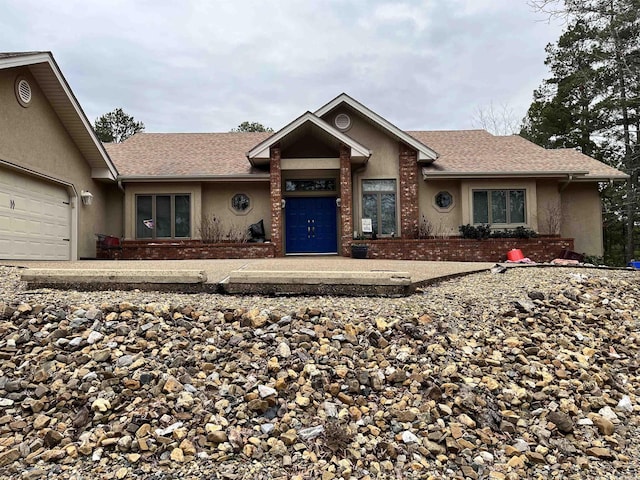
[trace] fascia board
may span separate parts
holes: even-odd
[[[51,57],[49,53],[36,53],[34,54],[27,54],[19,56],[13,57],[9,57],[0,59],[0,69],[5,69],[18,67],[22,66],[26,66],[38,63],[50,63]]]
[[[321,117],[342,103],[345,103],[384,129],[390,132],[407,144],[416,149],[418,153],[418,161],[424,162],[428,161],[431,162],[437,159],[439,155],[435,151],[397,127],[387,120],[371,110],[345,93],[343,93],[330,102],[314,112],[316,116]]]
[[[222,182],[232,182],[236,181],[249,182],[266,182],[270,180],[270,174],[250,174],[248,175],[190,175],[186,176],[166,175],[130,175],[120,176],[119,180],[123,183],[134,182],[151,182],[155,183],[168,182],[191,182],[195,181]]]
[[[269,150],[271,146],[279,141],[287,135],[307,122],[311,122],[348,146],[356,153],[351,156],[358,156],[368,158],[371,156],[371,151],[350,137],[339,131],[328,124],[317,116],[310,112],[306,112],[288,125],[256,146],[246,154],[250,161],[257,158],[266,159],[270,157]]]
[[[541,178],[564,178],[568,176],[576,176],[580,179],[590,179],[585,175],[588,175],[589,171],[515,171],[493,172],[462,172],[458,171],[446,172],[436,172],[430,171],[426,168],[422,168],[422,174],[424,180],[431,178],[444,178],[448,179],[457,178],[509,178],[518,177]]]

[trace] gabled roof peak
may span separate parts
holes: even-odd
[[[247,153],[247,157],[254,166],[257,159],[258,163],[270,160],[270,147],[274,145],[291,133],[305,124],[310,123],[345,145],[351,148],[352,156],[367,159],[372,155],[369,149],[347,135],[341,132],[311,112],[308,111],[303,114],[256,146]]]
[[[345,93],[342,93],[313,113],[320,118],[342,104],[345,104],[366,118],[371,122],[406,144],[415,149],[418,154],[418,162],[429,163],[435,161],[438,157],[438,153],[406,132],[397,127],[387,120]]]

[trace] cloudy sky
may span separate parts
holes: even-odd
[[[258,121],[277,130],[307,110],[315,110],[344,91],[402,129],[457,129],[478,127],[477,110],[507,107],[515,118],[523,117],[530,103],[533,91],[547,75],[544,47],[557,39],[563,27],[532,11],[525,0],[135,0],[0,0],[0,51],[50,50],[90,120],[119,106],[145,124],[148,132],[225,132],[245,120]]]

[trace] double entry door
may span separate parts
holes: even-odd
[[[337,253],[337,220],[336,197],[287,197],[285,211],[286,233],[286,253]]]

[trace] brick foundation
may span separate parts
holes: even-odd
[[[419,208],[418,195],[419,167],[417,161],[417,152],[401,142],[399,144],[399,178],[400,236],[404,239],[414,239],[418,237],[419,219]]]
[[[350,154],[350,150],[346,145],[341,145],[340,152],[340,191],[341,205],[339,215],[341,228],[340,247],[341,256],[351,256],[350,245],[353,238],[352,184]]]
[[[529,239],[489,239],[481,241],[454,237],[443,239],[436,239],[353,241],[352,244],[368,244],[367,258],[375,259],[439,261],[462,261],[500,262],[506,260],[506,253],[512,249],[520,249],[525,256],[536,262],[548,262],[558,257],[563,249],[574,250],[574,239],[570,238],[548,237],[541,237]]]
[[[275,256],[275,247],[273,243],[217,243],[213,244],[203,243],[198,240],[189,240],[181,242],[161,241],[152,242],[142,241],[123,241],[120,249],[104,249],[97,245],[97,259],[144,260],[175,260],[198,259],[261,258],[271,258]]]

